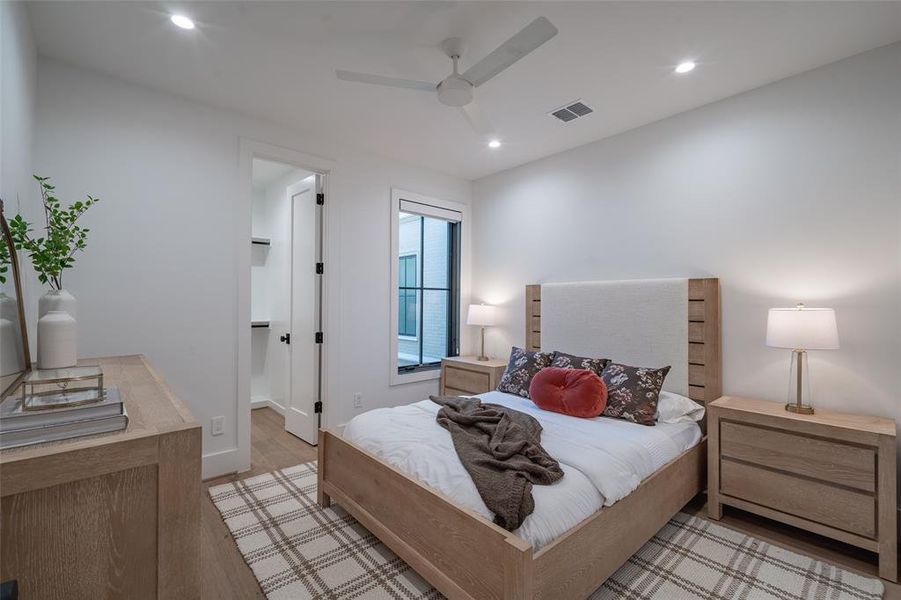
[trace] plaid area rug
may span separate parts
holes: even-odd
[[[321,509],[316,502],[316,462],[299,465],[236,482],[211,487],[209,493],[268,599],[350,599],[397,600],[442,599],[441,595],[334,502],[330,509]],[[706,520],[679,513],[591,596],[591,600],[684,600],[694,599],[717,600],[874,600],[882,597],[884,585],[877,579],[860,576],[831,565],[771,545]]]

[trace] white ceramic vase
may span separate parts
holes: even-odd
[[[65,289],[60,290],[50,289],[39,300],[37,341],[38,369],[70,367],[75,365],[77,358],[77,299]],[[53,312],[67,314],[71,319],[71,324],[57,315],[46,323],[43,329],[49,333],[43,335],[41,323],[47,315]]]
[[[24,366],[21,345],[21,332],[18,327],[19,319],[16,301],[5,293],[0,292],[0,376],[6,376],[23,370]]]
[[[65,289],[59,290],[51,289],[42,296],[39,300],[39,307],[38,318],[42,317],[50,311],[63,311],[68,313],[72,318],[77,320],[77,301],[75,297]]]
[[[66,311],[50,310],[38,319],[37,334],[38,339],[37,360],[39,369],[50,369],[70,367],[75,366],[77,361],[77,325],[75,319]]]

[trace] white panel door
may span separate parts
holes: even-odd
[[[321,259],[321,210],[315,201],[319,176],[314,176],[288,188],[291,205],[292,218],[291,305],[289,391],[285,413],[285,427],[287,431],[311,444],[316,444],[320,416],[314,410],[319,399],[321,344],[316,343],[316,333],[321,331],[321,309],[320,302],[321,276],[316,274],[316,265]]]

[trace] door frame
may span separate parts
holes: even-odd
[[[320,380],[322,391],[323,411],[320,416],[322,427],[330,423],[330,398],[334,398],[332,378],[328,376],[329,366],[337,355],[338,327],[336,311],[330,310],[337,291],[337,269],[328,267],[337,263],[337,253],[330,220],[331,206],[334,200],[331,196],[332,174],[336,162],[330,159],[243,137],[239,139],[239,205],[237,214],[245,216],[236,220],[237,257],[236,324],[236,388],[237,396],[235,422],[236,426],[235,471],[242,472],[251,469],[251,385],[251,254],[253,185],[252,180],[252,160],[256,158],[284,163],[323,176],[323,191],[326,199],[322,209],[322,260],[327,267],[322,282],[323,299],[321,305],[321,315],[325,336],[321,351]]]

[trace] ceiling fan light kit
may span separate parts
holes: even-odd
[[[463,107],[473,101],[473,84],[460,76],[457,71],[458,55],[451,56],[453,63],[453,73],[437,85],[437,88],[439,101],[443,104],[454,107]]]
[[[462,107],[473,101],[473,85],[467,81],[457,76],[451,76],[440,83],[437,88],[439,101],[443,104],[453,107]]]
[[[341,80],[423,91],[436,92],[439,100],[442,104],[463,109],[466,119],[477,133],[485,135],[493,132],[493,128],[474,106],[473,97],[473,89],[488,81],[555,36],[559,31],[546,17],[538,17],[492,52],[472,66],[460,75],[458,71],[458,62],[463,52],[463,41],[459,38],[449,38],[442,43],[443,51],[453,60],[453,71],[449,76],[436,85],[426,82],[340,70],[336,70],[336,76]]]

